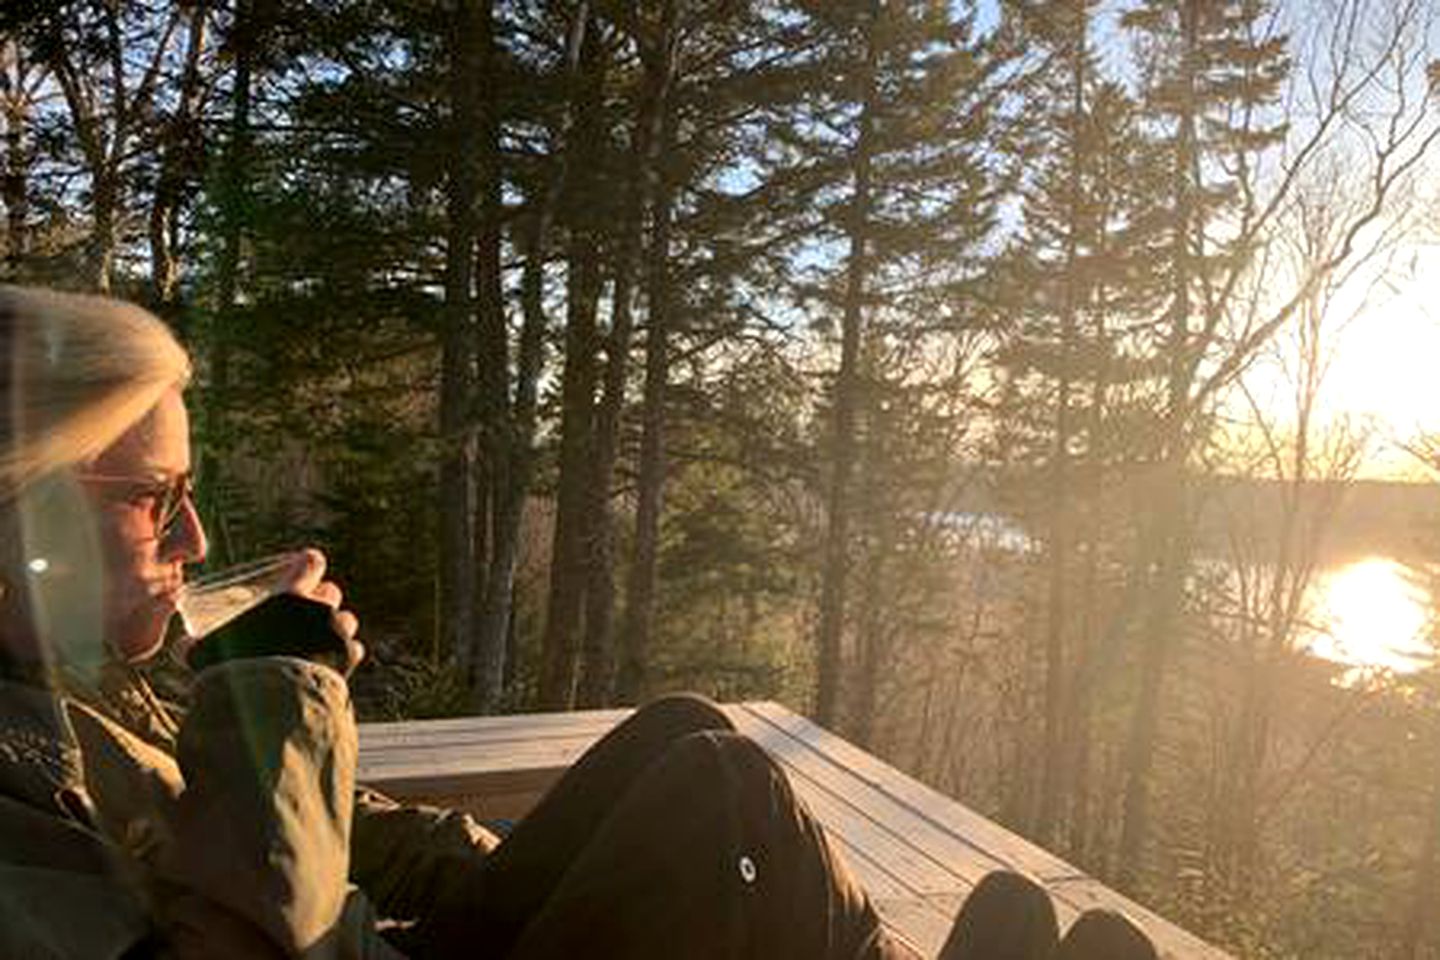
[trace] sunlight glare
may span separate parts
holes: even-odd
[[[1434,249],[1416,250],[1409,270],[1396,277],[1384,289],[1351,306],[1354,315],[1333,334],[1329,366],[1320,395],[1321,420],[1332,421],[1347,417],[1375,423],[1384,435],[1404,441],[1440,426],[1440,409],[1428,387],[1433,381],[1433,359],[1440,350],[1440,287],[1434,278],[1440,271],[1440,257]],[[1361,472],[1371,476],[1405,475],[1410,458],[1382,444]]]
[[[1326,310],[1326,327],[1323,335],[1324,371],[1311,425],[1320,435],[1339,427],[1371,436],[1372,442],[1359,469],[1361,479],[1414,479],[1421,475],[1413,457],[1395,444],[1410,442],[1420,435],[1440,433],[1440,405],[1432,391],[1434,357],[1440,354],[1440,245],[1409,247],[1387,275],[1382,265],[1361,271],[1338,291]],[[1275,353],[1255,363],[1246,376],[1246,388],[1259,404],[1261,418],[1294,427],[1297,383],[1302,382],[1300,348],[1293,335],[1278,338]],[[1256,414],[1236,401],[1229,410],[1239,423],[1248,423]]]
[[[1434,664],[1436,652],[1427,640],[1430,624],[1429,597],[1408,567],[1391,559],[1371,557],[1323,575],[1315,585],[1318,599],[1316,636],[1306,645],[1311,654],[1348,667],[1408,674],[1416,672]]]

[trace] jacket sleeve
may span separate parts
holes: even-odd
[[[431,907],[457,890],[474,889],[487,857],[499,842],[496,836],[462,812],[421,805],[401,804],[375,791],[362,788],[357,791],[351,849],[350,879],[364,892],[384,919],[400,921],[424,921]]]
[[[305,660],[280,657],[234,660],[206,670],[197,677],[192,708],[179,735],[177,756],[185,786],[175,804],[169,837],[157,861],[160,881],[256,927],[287,956],[339,957],[349,889],[347,882],[357,740],[347,685],[337,672]],[[184,897],[174,902],[183,917]]]

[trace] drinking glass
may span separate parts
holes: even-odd
[[[197,641],[288,587],[299,570],[304,557],[304,551],[287,551],[252,560],[201,576],[183,585],[175,602],[189,643]]]

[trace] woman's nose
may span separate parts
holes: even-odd
[[[204,560],[208,551],[208,540],[193,499],[186,495],[174,524],[165,537],[162,543],[162,561],[179,561],[183,563],[199,563]]]

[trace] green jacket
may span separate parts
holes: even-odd
[[[98,960],[110,957],[236,958],[301,957],[311,960],[397,960],[401,955],[376,933],[377,912],[401,921],[423,920],[425,907],[458,872],[478,868],[494,839],[462,815],[403,806],[355,789],[356,730],[345,680],[329,668],[293,658],[264,658],[219,664],[196,677],[191,710],[176,725],[142,682],[126,689],[140,695],[141,717],[115,689],[65,694],[0,679],[0,956],[22,960]]]

